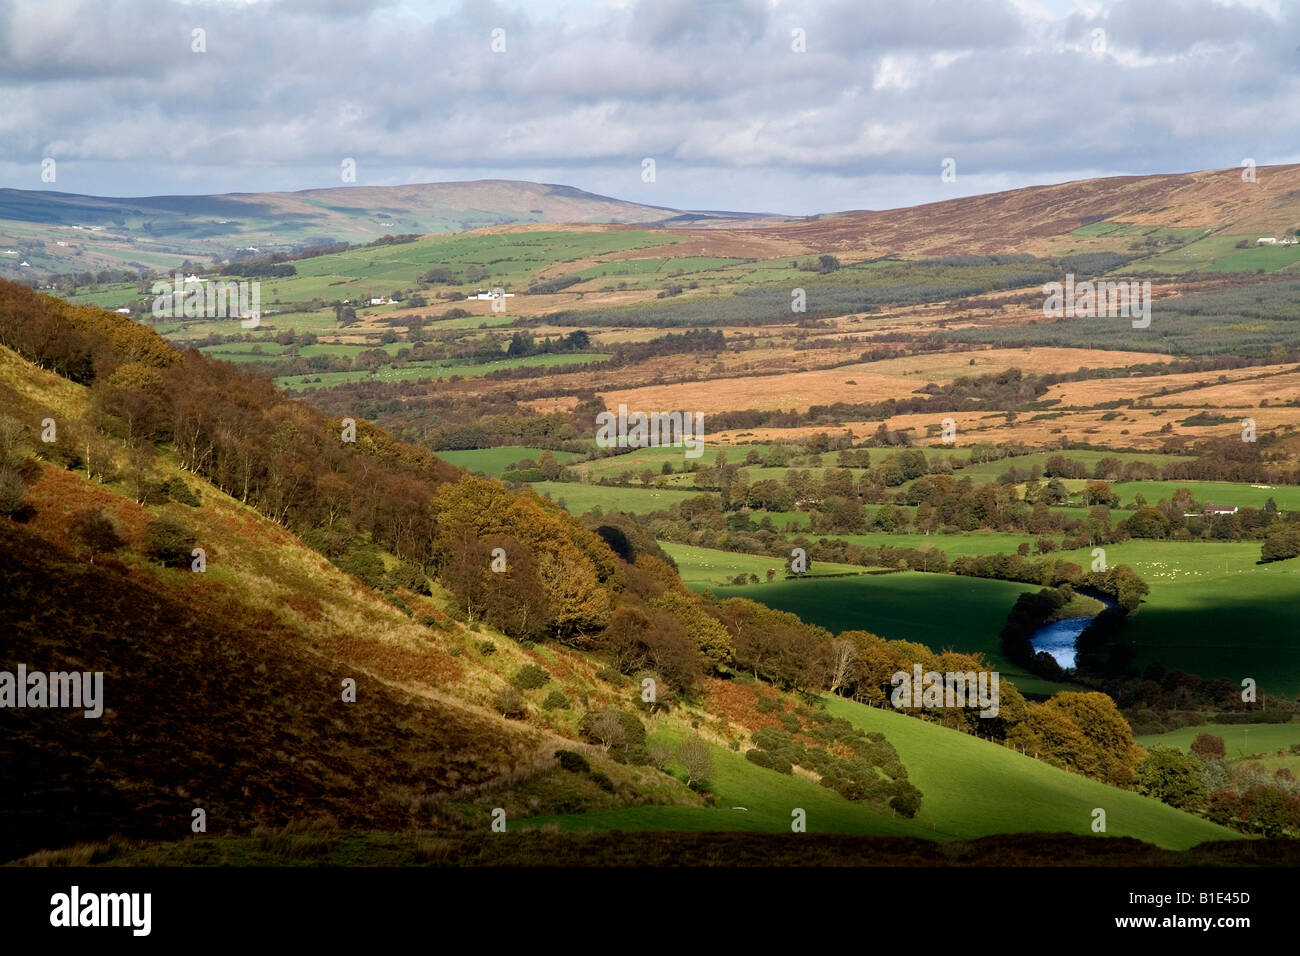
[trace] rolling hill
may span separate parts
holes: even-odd
[[[653,223],[669,220],[696,222],[735,218],[735,213],[691,214],[604,197],[567,186],[500,180],[375,187],[347,186],[292,192],[110,198],[49,191],[0,189],[0,277],[32,277],[50,273],[114,268],[157,269],[179,266],[184,259],[200,260],[228,256],[236,249],[255,247],[261,254],[329,243],[362,244],[386,235],[445,233],[502,225],[547,222],[586,223]]]
[[[870,741],[827,727],[883,763],[855,763],[872,775],[872,788],[855,800],[803,773],[790,777],[758,767],[738,751],[757,726],[729,712],[724,691],[744,683],[713,677],[709,694],[685,695],[651,720],[651,739],[678,743],[698,731],[717,755],[714,793],[696,792],[676,763],[620,762],[591,740],[582,720],[617,708],[635,720],[636,664],[613,673],[602,645],[589,639],[605,624],[642,618],[693,642],[687,658],[726,634],[630,521],[590,530],[538,497],[477,479],[362,422],[354,443],[339,440],[338,423],[276,391],[269,382],[190,350],[181,352],[130,319],[0,284],[0,341],[38,357],[42,367],[0,346],[0,397],[8,518],[0,519],[0,570],[9,599],[0,606],[7,663],[104,672],[106,705],[102,721],[49,711],[0,711],[0,760],[24,771],[2,805],[5,857],[119,834],[150,841],[188,837],[193,809],[205,810],[209,835],[237,837],[259,828],[285,829],[318,818],[350,830],[475,832],[499,806],[514,820],[559,818],[627,828],[628,821],[722,830],[718,801],[767,792],[768,811],[797,796],[848,832],[946,837],[1049,828],[1074,830],[1077,807],[1109,798],[1130,811],[1116,831],[1162,846],[1181,847],[1228,834],[1193,817],[1093,781],[1051,769],[1002,747],[980,753],[1007,764],[1000,775],[965,773],[962,798],[990,805],[1009,799],[1020,773],[1039,810],[1029,815],[1003,814],[974,827],[945,782],[983,741],[899,715],[879,726],[863,708],[804,715],[808,734],[840,715],[878,735]],[[529,587],[545,586],[546,632],[464,608],[455,555],[473,563],[478,533],[505,543],[512,561],[508,608],[529,607]],[[926,780],[937,796],[906,824],[881,802],[910,776]],[[121,539],[97,550],[85,530],[85,513],[108,516]],[[591,772],[563,767],[556,750],[585,753]],[[800,698],[789,692],[775,696],[787,727]],[[58,424],[57,440],[37,441],[47,419]],[[205,568],[188,567],[193,546],[203,549]],[[672,675],[673,660],[657,656],[654,672]],[[174,561],[175,527],[190,534]],[[25,503],[14,500],[14,474],[20,475]],[[544,577],[528,578],[530,563],[550,570]],[[355,702],[339,693],[355,680]]]

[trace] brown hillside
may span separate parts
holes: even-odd
[[[1115,177],[1024,188],[891,210],[835,214],[795,224],[773,226],[763,231],[774,237],[819,248],[856,252],[871,256],[892,253],[910,256],[1005,252],[1045,253],[1080,245],[1078,239],[1062,239],[1071,231],[1092,222],[1106,220],[1147,225],[1212,229],[1230,234],[1274,235],[1300,224],[1300,165],[1257,167],[1257,182],[1243,183],[1240,168],[1167,175]]]

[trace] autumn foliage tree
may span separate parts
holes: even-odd
[[[81,511],[74,515],[72,521],[73,534],[81,545],[88,551],[90,563],[94,563],[95,555],[115,552],[125,546],[127,541],[115,519],[101,508],[89,508]]]

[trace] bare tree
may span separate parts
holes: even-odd
[[[688,775],[687,786],[694,783],[707,784],[712,777],[713,773],[711,754],[707,743],[697,734],[693,734],[682,742],[678,755]]]
[[[850,640],[838,639],[831,642],[829,694],[835,694],[839,688],[848,683],[855,662],[858,656],[857,646]]]
[[[589,726],[590,732],[600,743],[604,751],[608,751],[612,746],[624,743],[626,739],[626,731],[618,714],[614,711],[605,711],[591,720]]]
[[[661,742],[651,741],[647,748],[653,765],[660,770],[665,770],[672,757],[672,750],[670,745]]]

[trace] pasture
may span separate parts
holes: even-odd
[[[646,488],[629,488],[593,485],[567,482],[544,482],[532,483],[531,487],[539,493],[561,503],[570,514],[580,515],[598,506],[604,511],[621,511],[628,514],[647,514],[667,509],[673,505],[698,495],[698,491]]]
[[[1091,834],[1092,808],[1103,807],[1108,811],[1108,836],[1129,836],[1169,849],[1184,849],[1206,841],[1240,838],[1236,833],[1148,798],[1057,769],[994,743],[890,711],[875,709],[839,698],[825,698],[826,710],[867,732],[882,732],[898,752],[911,780],[924,794],[920,811],[912,821],[850,801],[806,777],[758,767],[738,753],[710,743],[713,768],[711,788],[720,801],[717,809],[671,806],[645,806],[601,812],[532,817],[511,825],[525,827],[552,825],[561,830],[739,830],[789,834],[792,807],[805,810],[807,832],[922,836],[940,842],[1002,833],[1039,832]],[[662,727],[652,738],[676,745],[684,735],[678,726]]]
[[[547,449],[525,446],[509,445],[480,449],[440,451],[434,452],[438,458],[473,472],[497,477],[511,465],[523,459],[537,460]],[[562,465],[578,457],[575,453],[560,451],[551,451],[555,458]]]
[[[738,553],[661,541],[660,546],[676,561],[682,580],[690,586],[726,585],[739,574],[754,574],[766,585],[766,574],[771,569],[777,576],[777,580],[766,586],[773,587],[787,574],[783,558]],[[809,569],[808,577],[845,574],[855,575],[864,573],[866,569],[860,566],[825,562],[813,562]]]
[[[1159,745],[1175,747],[1185,752],[1190,752],[1190,746],[1198,734],[1205,733],[1223,738],[1225,745],[1225,756],[1229,759],[1248,757],[1258,754],[1276,754],[1277,749],[1300,743],[1300,722],[1286,723],[1210,724],[1186,727],[1165,733],[1139,736],[1136,741],[1142,746],[1149,748]]]
[[[1295,653],[1295,610],[1300,604],[1300,561],[1295,560],[1259,565],[1259,542],[1184,542],[1135,540],[1106,546],[1106,558],[1109,565],[1129,564],[1150,584],[1151,592],[1127,624],[1126,634],[1139,648],[1135,666],[1141,669],[1153,661],[1205,677],[1224,677],[1238,684],[1243,677],[1253,677],[1268,693],[1294,695],[1300,692],[1300,656]],[[1055,553],[1088,566],[1091,549]]]
[[[865,630],[887,639],[921,642],[937,652],[946,649],[983,654],[986,661],[1023,691],[1031,693],[1050,693],[1068,686],[1034,678],[1003,659],[998,636],[1013,605],[1021,592],[1038,589],[1033,585],[952,575],[909,571],[878,575],[780,581],[769,584],[720,587],[714,589],[719,598],[744,597],[793,614],[836,633],[846,630]]]

